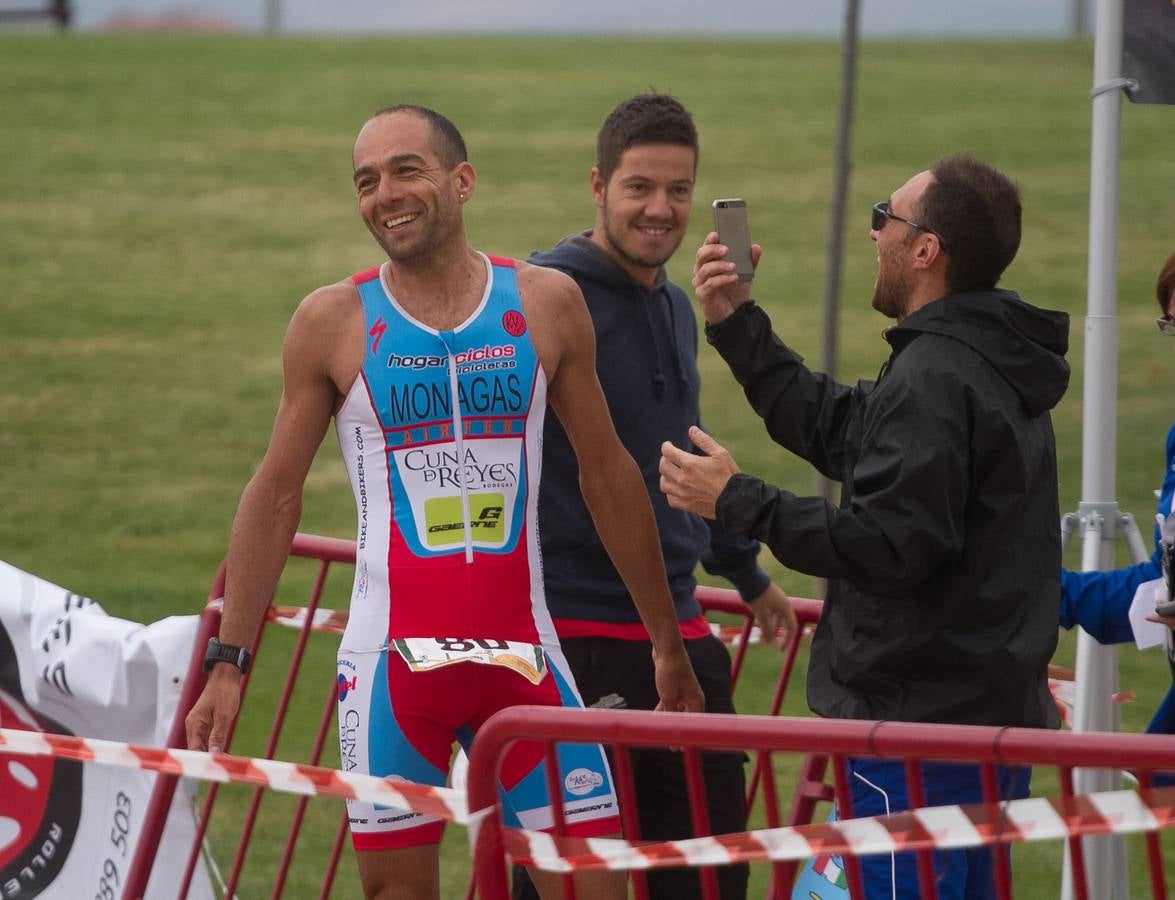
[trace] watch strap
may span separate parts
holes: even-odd
[[[221,643],[216,637],[211,637],[208,642],[205,653],[203,663],[204,672],[208,672],[217,662],[225,662],[235,665],[243,674],[248,672],[251,664],[251,655],[247,649],[239,646]]]

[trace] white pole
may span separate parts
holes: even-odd
[[[1087,312],[1085,330],[1082,466],[1082,500],[1079,510],[1084,522],[1083,570],[1105,569],[1113,565],[1114,538],[1120,519],[1115,497],[1117,348],[1116,282],[1119,146],[1122,75],[1123,0],[1098,0],[1096,7],[1092,115]],[[1116,730],[1116,720],[1111,698],[1117,686],[1115,649],[1101,646],[1082,630],[1078,637],[1074,731]],[[1124,844],[1102,838],[1083,841],[1090,896],[1099,898],[1128,897],[1128,887],[1119,880],[1125,872]],[[1078,793],[1116,788],[1117,774],[1098,770],[1079,770],[1075,785]],[[1073,889],[1067,864],[1063,876],[1062,897],[1072,898]]]
[[[1099,503],[1115,501],[1117,345],[1116,286],[1116,255],[1119,173],[1119,125],[1121,105],[1122,23],[1122,0],[1099,0],[1097,5],[1092,112],[1087,316],[1085,326],[1085,355],[1082,488],[1084,501]]]

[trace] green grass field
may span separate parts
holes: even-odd
[[[714,196],[746,197],[754,236],[765,248],[755,293],[788,341],[817,366],[840,55],[834,42],[572,39],[267,39],[236,37],[7,35],[0,38],[0,558],[100,601],[110,613],[139,621],[198,611],[225,544],[237,497],[265,446],[280,385],[279,349],[287,318],[303,295],[381,258],[354,211],[349,165],[353,135],[368,113],[394,102],[436,106],[462,127],[481,181],[466,216],[472,243],[496,254],[524,256],[593,220],[587,181],[598,124],[619,99],[650,88],[678,95],[695,115],[703,139],[694,221],[669,274],[684,284]],[[840,378],[873,378],[887,351],[881,318],[867,306],[876,266],[867,224],[869,207],[940,156],[965,148],[1010,173],[1024,188],[1025,226],[1022,250],[1003,282],[1034,303],[1073,313],[1071,390],[1056,412],[1063,510],[1080,500],[1082,366],[1089,184],[1091,45],[1083,42],[866,42],[862,43],[844,279]],[[1171,342],[1155,335],[1152,285],[1159,265],[1171,250],[1172,109],[1126,105],[1122,116],[1119,244],[1118,497],[1147,528],[1162,470],[1162,438],[1171,418]],[[810,468],[770,443],[716,354],[703,347],[704,421],[744,468],[803,493],[814,484]],[[335,441],[328,437],[307,483],[302,530],[350,537],[355,519]],[[1139,696],[1122,710],[1125,729],[1141,730],[1170,680],[1160,653],[1121,650],[1121,684]],[[1039,844],[1016,851],[1018,896],[1056,896],[1059,847]],[[262,835],[240,896],[266,893],[273,877],[262,863],[289,822],[288,807],[266,801]],[[770,662],[761,652],[740,692],[744,710],[765,708]],[[459,836],[450,828],[444,897],[459,895],[467,870]],[[763,558],[790,593],[811,597],[815,584]],[[258,748],[269,722],[256,715],[243,724],[236,749]],[[345,858],[337,897],[355,896],[352,863]],[[319,700],[305,700],[305,729],[319,716]],[[1065,637],[1056,661],[1072,664],[1074,641]],[[330,640],[314,651],[330,678]],[[1145,868],[1135,850],[1131,867],[1138,893]],[[801,676],[788,710],[803,714]],[[315,854],[327,839],[316,835],[299,846]],[[345,603],[346,585],[334,589],[332,606]],[[286,896],[311,894],[303,883]]]

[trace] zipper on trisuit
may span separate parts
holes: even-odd
[[[463,424],[460,407],[454,348],[448,344],[453,332],[440,332],[439,336],[448,354],[448,366],[450,389],[452,418],[457,456],[456,470],[461,502],[462,527],[465,545],[465,560],[468,565],[473,563],[473,547],[472,530],[470,524],[470,508],[468,490],[464,476],[464,447]]]

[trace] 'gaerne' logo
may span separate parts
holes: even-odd
[[[603,783],[603,776],[598,772],[583,768],[577,768],[568,773],[565,779],[565,789],[574,796],[583,796],[588,794]]]
[[[460,369],[471,364],[495,361],[512,360],[515,354],[515,347],[511,345],[486,345],[459,352],[453,356],[454,366]],[[402,355],[393,353],[388,356],[387,368],[406,368],[417,370],[447,366],[448,356],[426,355]]]
[[[467,524],[474,540],[484,544],[500,544],[505,538],[504,495],[500,493],[469,494],[470,520],[466,523],[462,510],[460,497],[431,498],[425,501],[424,508],[428,547],[440,547],[464,542]]]

